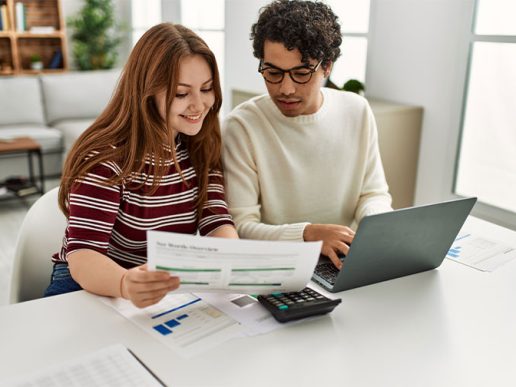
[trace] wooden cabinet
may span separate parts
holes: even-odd
[[[0,75],[12,75],[45,72],[61,72],[68,69],[67,57],[66,52],[67,48],[65,26],[62,13],[61,0],[0,0],[0,4],[3,8],[2,27],[0,34]],[[33,69],[32,65],[35,58],[40,58],[42,65],[42,69]]]
[[[420,143],[423,108],[421,107],[368,98],[372,110],[377,124],[379,147],[386,178],[392,198],[392,205],[395,209],[413,206],[415,193]]]

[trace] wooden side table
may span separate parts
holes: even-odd
[[[41,147],[36,141],[29,137],[20,137],[12,139],[4,140],[0,139],[0,155],[5,154],[26,154],[28,161],[29,179],[30,185],[22,188],[36,188],[36,191],[28,189],[29,194],[37,193],[42,195],[44,192],[44,173],[42,156]],[[38,161],[40,179],[39,184],[36,184],[36,180],[34,175],[33,160],[34,154]],[[25,196],[18,192],[13,192],[18,196]]]

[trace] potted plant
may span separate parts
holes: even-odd
[[[30,56],[30,62],[31,62],[30,66],[32,70],[41,71],[43,68],[43,64],[42,59],[40,54],[35,53]]]
[[[350,79],[343,85],[342,90],[353,92],[357,94],[363,95],[365,88],[364,84],[358,80],[354,79]]]
[[[77,67],[82,70],[109,69],[113,67],[117,58],[117,53],[116,49],[121,40],[118,34],[115,22],[113,6],[111,0],[85,0],[84,6],[76,16],[68,19],[68,24],[73,30],[72,36],[73,56]]]
[[[355,94],[363,95],[365,90],[365,85],[360,81],[355,79],[351,79],[344,83],[345,84],[341,87],[340,87],[333,82],[331,81],[330,77],[328,77],[325,83],[325,87],[352,92],[357,93]]]

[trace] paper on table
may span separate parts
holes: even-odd
[[[249,336],[260,334],[267,333],[276,329],[287,326],[287,324],[282,324],[276,321],[270,312],[258,302],[255,298],[248,295],[242,294],[198,293],[195,294],[211,305],[230,316],[242,325],[244,333]]]
[[[124,386],[151,387],[164,385],[126,348],[119,343],[96,351],[83,356],[28,373],[22,376],[0,382],[2,386],[20,387],[45,386],[61,387],[78,386]]]
[[[141,329],[172,349],[179,355],[185,358],[190,358],[233,338],[246,336],[243,326],[237,321],[205,302],[198,296],[191,294],[176,294],[170,293],[157,304],[141,309],[134,306],[130,301],[99,296],[99,298]]]
[[[516,257],[516,248],[515,248],[504,243],[482,237],[469,233],[459,235],[448,252],[447,257],[448,258],[479,270],[491,272],[503,264],[508,262]]]
[[[155,231],[147,231],[147,240],[148,266],[150,270],[163,270],[180,277],[182,285],[174,292],[214,292],[260,294],[276,292],[300,291],[309,282],[320,254],[322,242],[307,242],[263,241],[204,237]]]

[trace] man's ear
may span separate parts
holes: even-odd
[[[333,64],[334,63],[330,61],[323,69],[324,71],[324,77],[327,78],[330,76]]]

